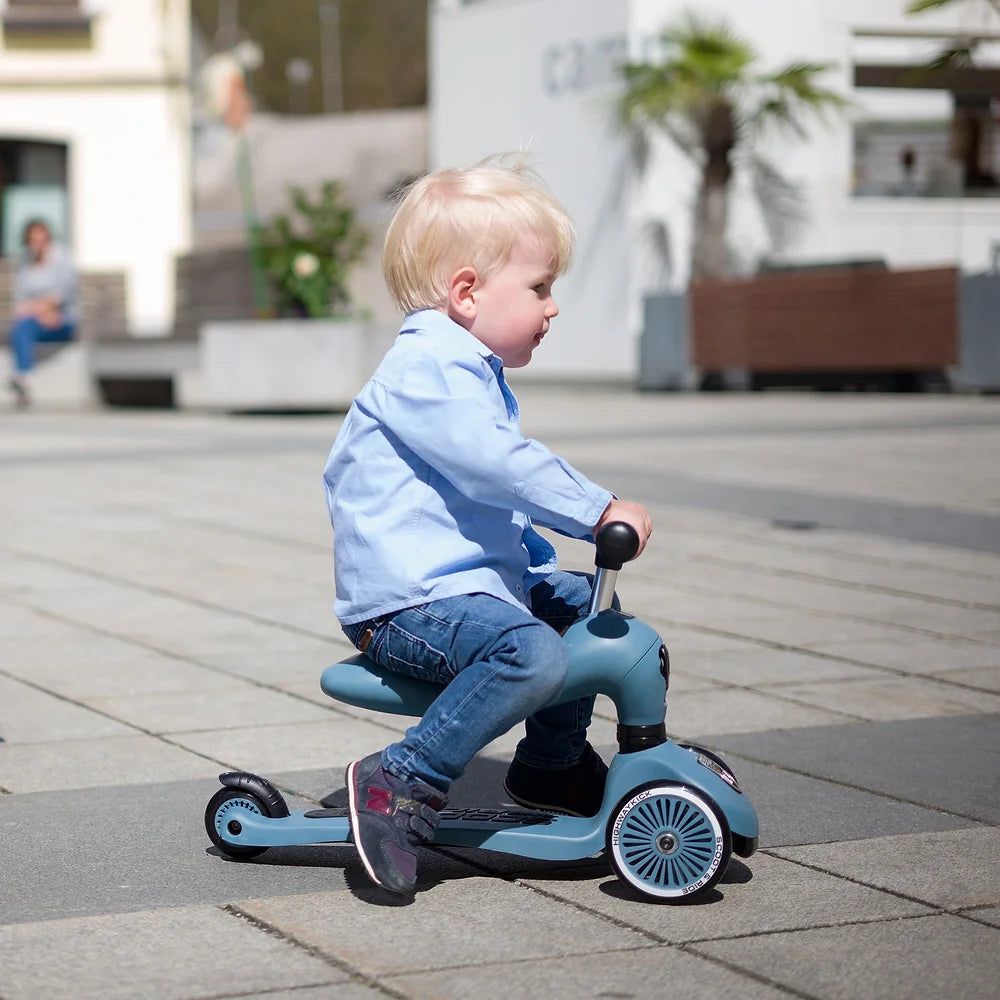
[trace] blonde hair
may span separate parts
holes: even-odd
[[[438,170],[421,177],[406,190],[387,231],[382,259],[383,273],[389,290],[397,305],[406,313],[425,308],[441,308],[447,300],[450,278],[463,266],[472,266],[483,282],[506,263],[518,238],[535,238],[550,252],[552,271],[557,277],[569,268],[576,236],[566,211],[522,161],[509,166],[492,159],[468,168]]]

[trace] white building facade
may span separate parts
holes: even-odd
[[[947,14],[907,17],[905,0],[676,0],[436,0],[431,19],[430,156],[432,166],[464,164],[498,152],[530,148],[532,161],[574,218],[581,242],[573,271],[556,286],[561,315],[528,372],[548,377],[633,377],[643,292],[687,287],[692,207],[698,178],[696,167],[665,140],[656,144],[646,172],[637,174],[614,110],[622,88],[616,67],[625,59],[657,58],[661,30],[689,10],[708,20],[722,18],[757,49],[761,70],[774,71],[794,61],[831,65],[821,82],[853,102],[849,111],[810,128],[808,141],[772,137],[761,151],[801,190],[805,222],[793,245],[771,246],[746,176],[737,170],[728,236],[740,269],[749,272],[766,260],[789,263],[881,258],[894,268],[955,264],[970,273],[995,267],[1000,237],[1000,24],[974,0]],[[984,39],[976,53],[983,69],[937,89],[914,86],[912,68],[926,62],[941,45],[971,32]],[[667,256],[646,238],[652,227],[667,234]],[[963,130],[964,163],[956,159],[956,122]]]
[[[23,219],[33,216],[49,217],[81,271],[121,271],[125,273],[129,327],[138,336],[168,334],[174,322],[174,257],[189,250],[191,222],[191,104],[189,75],[190,17],[189,0],[7,0],[0,4],[0,229],[4,254],[15,252]]]

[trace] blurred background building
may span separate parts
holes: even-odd
[[[733,31],[747,40],[772,70],[794,61],[832,65],[823,82],[852,102],[852,107],[809,128],[807,142],[775,134],[763,144],[770,159],[796,187],[803,220],[793,241],[775,247],[752,192],[750,176],[737,161],[728,236],[733,271],[747,273],[764,264],[882,258],[891,268],[951,263],[976,273],[994,267],[1000,234],[1000,21],[989,4],[971,0],[918,17],[906,15],[907,0],[602,0],[436,0],[431,17],[430,145],[432,165],[469,162],[487,154],[530,145],[539,168],[575,218],[580,236],[580,258],[561,286],[559,325],[532,364],[530,374],[634,374],[643,293],[686,288],[698,168],[664,137],[656,142],[641,174],[618,120],[619,63],[662,58],[659,33],[690,9],[705,19],[723,15]],[[919,71],[941,49],[974,34],[981,39],[973,64],[929,78]]]
[[[755,49],[762,67],[824,64],[823,85],[844,96],[850,106],[810,125],[804,137],[767,134],[760,146],[795,195],[786,207],[795,218],[778,240],[745,162],[736,156],[727,237],[728,271],[741,276],[792,265],[879,260],[892,269],[952,264],[971,274],[996,268],[1000,242],[1000,24],[992,0],[958,0],[914,18],[903,0],[558,0],[0,0],[0,255],[16,255],[22,222],[36,214],[51,219],[82,271],[124,274],[126,320],[131,336],[195,334],[202,315],[253,315],[248,284],[217,279],[235,260],[245,270],[251,225],[287,208],[290,184],[314,190],[325,180],[338,180],[371,238],[371,248],[350,279],[356,305],[380,323],[397,322],[379,277],[378,250],[397,188],[428,167],[468,163],[494,153],[529,148],[531,159],[573,216],[581,239],[575,267],[557,288],[562,315],[528,376],[633,379],[646,297],[687,290],[699,165],[663,135],[652,137],[643,157],[620,123],[621,63],[663,60],[662,30],[692,9],[703,18],[722,18]],[[221,58],[237,64],[251,113],[229,121],[209,97],[211,69]],[[976,38],[974,58],[929,77],[922,69],[936,53]]]
[[[190,60],[190,14],[188,0],[8,0],[0,6],[0,240],[4,257],[18,253],[23,221],[35,215],[51,220],[59,238],[69,245],[80,270],[121,271],[126,277],[128,325],[136,335],[166,334],[174,322],[173,258],[191,246],[192,194]]]

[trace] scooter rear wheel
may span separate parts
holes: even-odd
[[[732,839],[726,818],[708,797],[688,786],[667,782],[656,782],[634,789],[619,804],[610,817],[607,830],[607,847],[616,875],[642,895],[661,902],[677,902],[695,899],[711,890],[725,871],[731,857]]]
[[[266,851],[268,847],[247,846],[235,845],[223,839],[222,833],[232,823],[238,828],[240,823],[227,815],[233,808],[238,806],[252,813],[270,817],[271,813],[267,806],[255,795],[230,787],[224,787],[215,793],[207,805],[205,815],[205,827],[211,841],[221,852],[234,859],[245,860],[258,856]],[[239,829],[233,829],[232,833],[239,833]]]

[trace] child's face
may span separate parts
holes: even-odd
[[[555,277],[552,267],[552,255],[538,239],[527,238],[516,241],[507,262],[472,292],[475,304],[475,316],[468,329],[510,368],[523,367],[529,363],[533,352],[549,329],[550,320],[558,314],[558,308],[552,296],[552,287]]]

